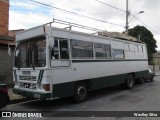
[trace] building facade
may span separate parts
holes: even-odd
[[[9,18],[9,0],[0,0],[0,36],[8,36],[8,32]]]
[[[160,67],[160,52],[158,52],[152,55],[152,63],[155,65],[159,65]]]
[[[8,34],[9,34],[8,30],[9,20],[9,0],[0,0],[0,84],[4,84],[4,83],[8,84],[12,84],[13,83],[12,76],[13,60],[15,46],[15,42],[14,37],[9,36]],[[8,50],[10,50],[9,54],[8,55]]]

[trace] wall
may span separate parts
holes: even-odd
[[[12,84],[13,82],[13,77],[12,73],[13,63],[14,49],[14,48],[13,46],[11,50],[12,52],[10,57],[8,54],[8,46],[2,46],[1,44],[0,49],[0,83],[1,83],[5,84],[3,83]]]
[[[152,59],[153,64],[156,65],[160,65],[160,56],[153,56]]]
[[[150,69],[155,72],[160,72],[160,66],[158,65],[149,65],[149,69]]]
[[[7,36],[8,34],[8,25],[9,21],[8,23],[9,19],[8,21],[9,15],[9,0],[0,0],[0,36]]]
[[[23,31],[25,29],[19,29],[15,30],[9,30],[9,36],[15,37],[15,35],[19,32]]]

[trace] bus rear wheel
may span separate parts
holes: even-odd
[[[153,82],[154,81],[154,77],[153,75],[150,79],[150,82]]]
[[[126,81],[126,88],[128,89],[132,89],[134,85],[134,76],[131,74],[129,74]]]
[[[143,78],[139,78],[139,82],[140,84],[144,84],[145,83],[145,79],[142,77]]]
[[[83,102],[87,99],[88,95],[88,91],[86,83],[82,82],[78,83],[75,85],[73,99],[75,103],[79,103]]]

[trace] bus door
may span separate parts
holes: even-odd
[[[70,66],[71,63],[69,57],[69,48],[68,39],[64,38],[54,38],[54,44],[51,50],[51,67],[66,67]]]

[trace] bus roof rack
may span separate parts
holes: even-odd
[[[95,32],[91,34],[96,34],[102,36],[114,38],[125,40],[137,42],[141,42],[141,41],[133,37],[127,35],[123,33],[117,32],[110,32],[102,30],[99,29],[86,26],[74,23],[61,20],[55,19],[54,18],[52,23],[57,23],[66,25],[68,26],[62,29],[67,29],[72,30],[72,27],[75,27],[88,30],[92,31],[96,31]]]
[[[86,26],[74,23],[61,20],[55,19],[54,18],[52,23],[59,23],[60,24],[67,25],[69,26],[64,28],[64,29],[69,28],[71,30],[72,27],[74,27],[88,30],[93,31],[99,32],[102,31],[101,32],[105,30],[102,30],[99,29]]]
[[[119,39],[131,41],[136,42],[141,42],[141,41],[131,36],[125,35],[127,34],[116,32],[112,32],[105,31],[101,32],[98,32],[98,35],[109,37],[114,38],[118,38]]]
[[[120,39],[130,41],[137,42],[141,42],[141,41],[133,37],[127,35],[123,33],[117,32],[110,32],[102,30],[95,28],[90,27],[78,24],[70,22],[57,19],[53,19],[53,21],[39,26],[44,26],[46,25],[53,26],[51,25],[55,23],[60,24],[66,26],[61,29],[65,29],[72,30],[73,27],[87,30],[91,31],[95,31],[90,34],[96,34],[100,36],[104,36],[107,37]]]

